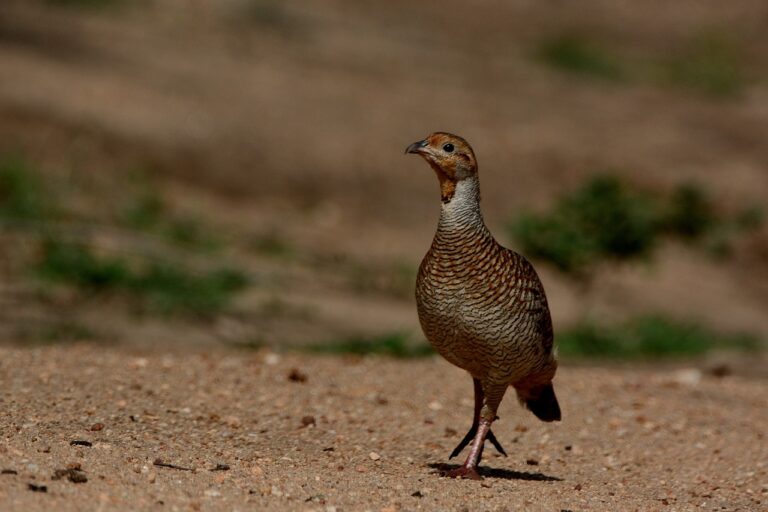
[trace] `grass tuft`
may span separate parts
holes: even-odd
[[[705,33],[695,36],[686,47],[664,63],[665,78],[672,84],[700,91],[709,95],[719,97],[730,97],[738,95],[743,89],[746,82],[741,63],[742,58],[739,47],[730,39],[720,34],[712,33]]]
[[[48,238],[43,243],[41,260],[37,267],[37,271],[40,276],[50,281],[66,282],[81,288],[98,291],[125,287],[131,278],[131,272],[124,260],[97,256],[84,244],[73,242],[63,242],[54,238]]]
[[[757,350],[761,345],[756,337],[743,334],[725,334],[712,331],[702,326],[691,323],[674,321],[660,316],[645,316],[617,326],[601,326],[591,322],[586,322],[558,334],[556,338],[559,353],[568,358],[645,359],[679,357],[690,357],[702,355],[714,349],[747,350]]]
[[[536,214],[528,212],[520,215],[509,225],[510,234],[523,252],[530,257],[548,262],[563,272],[581,276],[591,267],[605,260],[624,261],[648,256],[663,236],[680,238],[689,242],[703,241],[713,255],[727,255],[732,238],[741,232],[757,228],[762,222],[761,210],[753,208],[734,216],[719,215],[705,190],[693,184],[681,184],[668,196],[654,195],[632,188],[615,177],[598,175],[589,179],[584,185],[571,194],[561,197],[549,212]]]
[[[44,217],[49,214],[52,207],[48,199],[41,181],[31,167],[24,159],[10,155],[0,156],[0,217],[15,220],[36,220]]]
[[[117,6],[123,3],[123,0],[44,0],[47,4],[58,7],[86,9],[104,9]]]
[[[87,290],[102,292],[118,292],[129,293],[151,312],[189,314],[213,314],[225,308],[235,293],[246,287],[248,283],[246,276],[238,270],[224,268],[205,272],[192,272],[173,262],[153,261],[143,266],[132,266],[123,258],[96,255],[89,247],[80,243],[63,242],[55,239],[47,239],[43,245],[42,256],[37,268],[38,275],[50,281],[62,282]]]
[[[159,235],[176,245],[181,247],[208,250],[213,250],[220,246],[219,240],[204,226],[203,222],[194,217],[173,215],[159,194],[153,190],[145,190],[137,196],[121,215],[122,220],[128,227]]]
[[[434,354],[432,347],[425,343],[414,343],[409,341],[409,336],[403,333],[398,332],[386,334],[374,338],[356,337],[338,341],[331,341],[307,346],[306,350],[313,353],[338,355],[342,354],[363,355],[376,354],[399,358],[412,358],[425,357]]]
[[[713,204],[703,189],[693,184],[684,184],[675,188],[661,220],[664,229],[668,232],[679,236],[685,239],[693,240],[702,237],[716,225],[718,221]]]
[[[550,67],[570,74],[593,77],[599,79],[616,81],[625,78],[626,73],[617,58],[594,42],[576,34],[563,34],[543,42],[536,53],[538,60]]]
[[[527,255],[550,262],[563,272],[577,273],[598,259],[630,259],[648,254],[655,242],[655,220],[652,202],[648,196],[632,191],[616,178],[608,176],[598,176],[592,178],[572,195],[561,198],[553,210],[546,214],[523,214],[510,225],[511,234]]]

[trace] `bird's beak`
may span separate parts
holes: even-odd
[[[423,154],[427,152],[426,150],[427,144],[427,140],[422,140],[414,143],[407,147],[405,151],[406,154],[412,153],[415,154]]]

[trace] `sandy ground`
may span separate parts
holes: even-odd
[[[556,381],[565,421],[551,426],[539,422],[508,396],[493,429],[511,456],[507,458],[488,452],[482,466],[483,481],[455,481],[439,476],[449,453],[471,422],[471,380],[439,358],[405,362],[378,358],[319,358],[263,352],[138,352],[82,345],[33,349],[0,348],[0,408],[0,510],[385,510],[768,510],[768,444],[765,439],[768,416],[768,391],[764,381],[703,375],[689,369],[637,370],[562,367]]]

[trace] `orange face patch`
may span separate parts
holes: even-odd
[[[455,192],[457,182],[475,175],[477,171],[477,167],[474,153],[470,145],[461,137],[443,132],[436,132],[423,140],[408,147],[407,152],[421,155],[430,165],[436,173],[440,182],[442,202],[450,201]]]

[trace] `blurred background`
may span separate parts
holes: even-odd
[[[768,31],[768,4],[758,0],[670,2],[585,1],[378,2],[354,0],[2,0],[0,14],[0,341],[20,345],[83,342],[141,347],[272,347],[339,353],[377,352],[409,358],[429,353],[418,325],[412,291],[417,267],[434,233],[440,202],[436,178],[422,161],[402,155],[406,146],[434,131],[451,131],[469,139],[479,158],[485,220],[500,241],[533,259],[548,291],[562,357],[567,361],[700,361],[709,372],[768,375],[764,348],[768,337]]]

